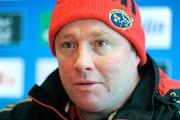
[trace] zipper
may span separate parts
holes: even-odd
[[[31,96],[30,97],[31,99],[37,103],[41,105],[54,111],[58,116],[64,120],[69,120],[59,112],[57,111],[59,110],[57,110],[53,107],[45,104],[36,99]]]
[[[111,113],[109,117],[108,116],[108,120],[113,120],[113,117],[116,115],[117,111],[116,111],[112,113]]]

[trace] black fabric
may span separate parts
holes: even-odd
[[[50,75],[40,87],[37,85],[36,85],[29,91],[29,95],[46,104],[51,105],[49,106],[54,106],[61,109],[65,107],[66,106],[62,106],[62,105],[66,105],[68,97],[61,83],[61,81],[59,77],[59,72],[57,68],[51,75],[50,73]]]
[[[134,1],[135,0],[131,0],[132,6],[132,12],[135,16],[136,14],[136,9]]]
[[[153,119],[160,120],[165,120],[163,119],[167,120],[165,119],[170,120],[180,120],[180,112],[179,114],[180,108],[180,103],[176,103],[178,102],[174,101],[173,96],[172,98],[170,94],[173,92],[175,92],[179,95],[180,95],[180,90],[178,89],[173,89],[175,90],[170,90],[164,97],[160,97],[158,94],[154,95],[155,106]],[[178,99],[179,101],[180,97],[179,96],[175,99]]]
[[[121,0],[121,4],[122,4],[127,7],[127,0]]]
[[[64,116],[69,117],[66,112],[63,111],[69,99],[61,83],[60,77],[59,76],[59,72],[57,68],[52,74],[50,74],[43,84],[42,84],[40,88],[38,85],[36,85],[29,91],[29,95],[39,101],[46,105],[51,106],[57,110]]]
[[[7,109],[1,112],[0,113],[0,120],[28,120],[27,117],[29,116],[28,112],[29,112],[33,103],[30,101],[25,102],[16,104],[13,104],[9,106],[6,108],[4,109]],[[6,110],[8,109],[13,109],[11,110]]]

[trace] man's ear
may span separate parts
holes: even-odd
[[[140,62],[140,58],[138,54],[136,52],[136,57],[135,55],[136,59],[135,57],[136,61],[136,65],[139,66]]]
[[[136,65],[139,66],[140,62],[140,58],[136,50],[133,46],[132,44],[131,46],[131,50],[134,52],[136,61]]]
[[[55,56],[58,57],[57,51],[58,51],[57,45],[57,41],[59,37],[57,34],[55,37],[54,44],[54,46]]]

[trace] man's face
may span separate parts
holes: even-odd
[[[103,23],[103,22],[96,20],[89,20],[82,20],[70,23],[64,26],[59,32],[56,37],[55,45],[55,49],[59,65],[59,71],[61,78],[62,83],[67,93],[77,108],[89,112],[107,112],[112,111],[122,106],[129,97],[137,84],[139,80],[138,69],[137,71],[138,65],[140,60],[136,53],[132,48],[130,44],[126,39]]]

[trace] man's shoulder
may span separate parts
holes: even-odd
[[[31,99],[30,98],[26,98],[28,99],[25,99],[15,104],[12,104],[5,107],[4,109],[0,110],[0,120],[9,120],[14,118],[14,116],[17,117],[21,118],[26,117],[26,115],[31,107],[33,103]]]
[[[157,108],[156,107],[157,116],[161,116],[165,119],[166,119],[170,116],[172,116],[172,119],[179,120],[180,120],[180,81],[170,79],[160,68],[159,72],[160,72],[159,76],[159,80],[158,89],[156,93],[155,91],[155,95],[154,97],[156,101],[155,104]]]
[[[161,96],[162,97],[166,95],[170,90],[175,90],[180,97],[180,81],[176,80],[173,80],[168,77],[162,70],[158,70],[160,71],[160,80],[158,85],[158,89]]]

